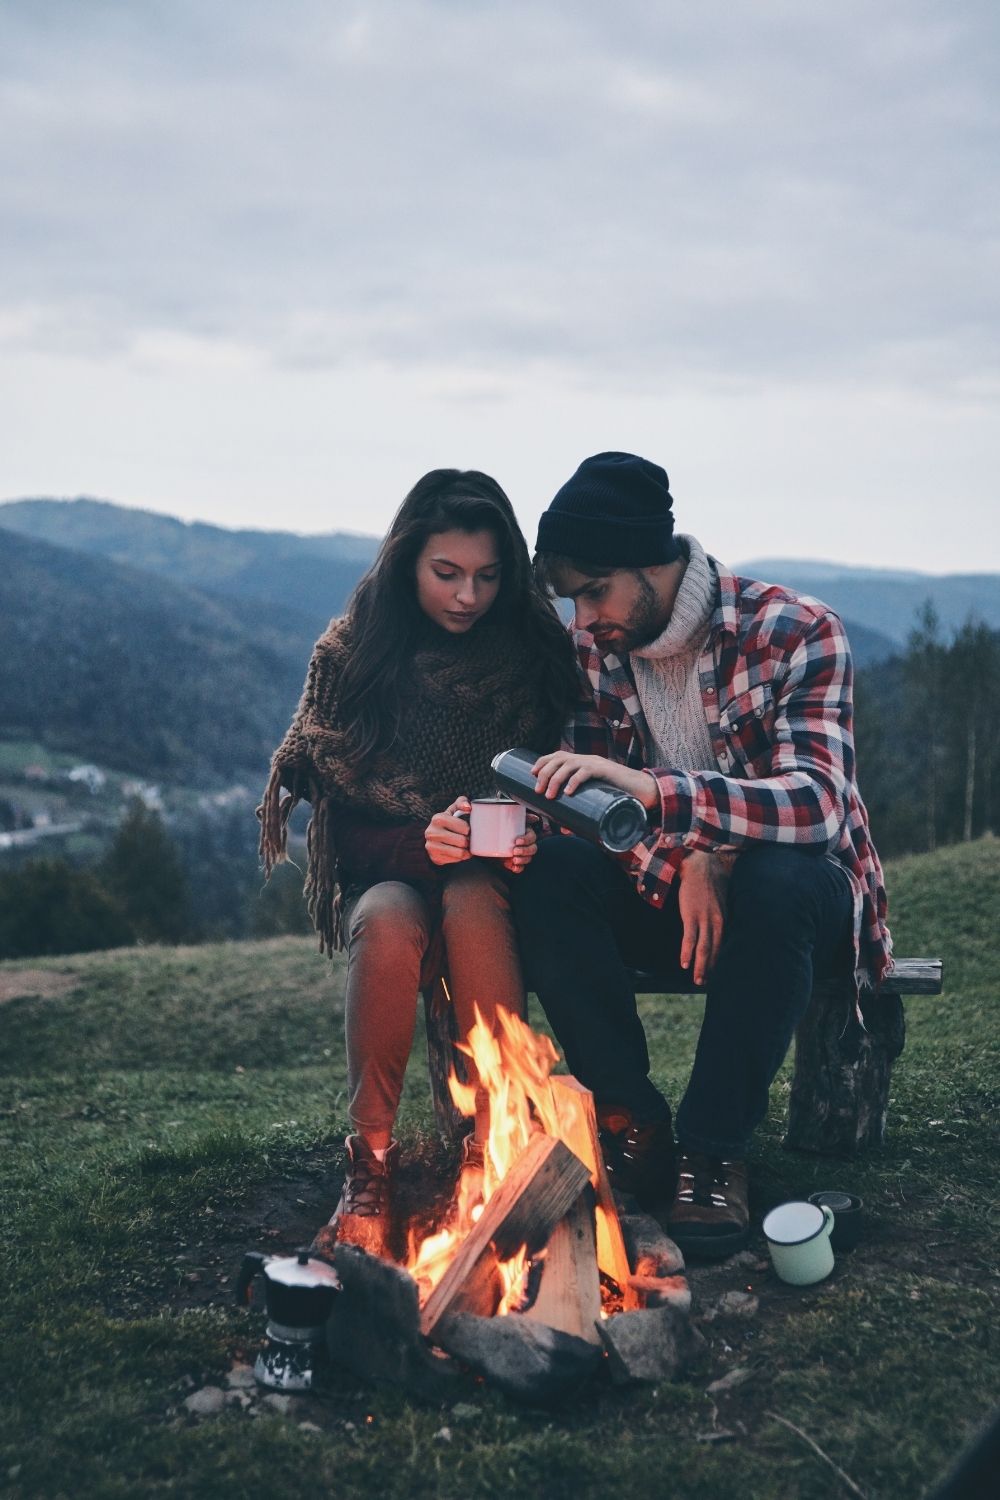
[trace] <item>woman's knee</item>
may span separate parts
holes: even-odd
[[[377,884],[364,891],[350,909],[347,922],[347,938],[349,954],[366,943],[378,944],[380,951],[415,949],[422,953],[429,939],[430,924],[425,901],[414,888],[402,882],[390,881]]]
[[[454,867],[445,880],[442,890],[442,919],[445,927],[456,923],[477,925],[498,920],[507,921],[510,916],[510,888],[503,870],[474,859]]]

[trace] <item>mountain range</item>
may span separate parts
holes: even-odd
[[[79,754],[110,767],[171,779],[206,783],[247,777],[257,786],[299,694],[312,642],[346,600],[378,548],[378,537],[339,532],[318,535],[226,529],[88,499],[27,499],[0,505],[0,731]],[[887,658],[904,644],[918,608],[930,598],[948,633],[972,613],[1000,628],[1000,575],[937,576],[796,560],[763,559],[741,565],[737,571],[818,595],[844,616],[859,666]]]
[[[817,596],[836,610],[847,623],[858,661],[865,662],[852,626],[861,625],[888,638],[896,646],[904,646],[920,609],[929,601],[936,611],[946,638],[972,618],[1000,630],[1000,573],[935,575],[918,572],[804,560],[763,558],[740,564],[737,571],[762,580],[781,583],[803,593]]]

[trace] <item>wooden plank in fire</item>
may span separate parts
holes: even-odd
[[[617,1283],[625,1298],[625,1307],[638,1307],[639,1303],[629,1289],[630,1266],[616,1207],[600,1148],[594,1097],[575,1077],[558,1075],[550,1079],[563,1137],[570,1148],[589,1168],[596,1197],[596,1230],[597,1260],[600,1270]]]
[[[426,1336],[432,1336],[436,1326],[447,1314],[458,1310],[489,1314],[496,1308],[483,1302],[492,1296],[494,1262],[509,1259],[525,1244],[530,1253],[541,1248],[588,1183],[589,1169],[563,1142],[542,1134],[533,1137],[492,1196],[421,1312],[421,1329]]]
[[[544,1253],[539,1289],[534,1302],[521,1316],[597,1345],[602,1343],[596,1325],[601,1313],[601,1294],[595,1238],[594,1193],[588,1186],[550,1234]]]

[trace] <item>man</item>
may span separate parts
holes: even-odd
[[[667,1226],[683,1250],[722,1257],[745,1244],[748,1232],[746,1150],[753,1130],[766,1113],[768,1091],[810,998],[814,968],[844,974],[846,1023],[857,1005],[857,982],[876,984],[891,960],[881,871],[855,780],[849,647],[839,618],[821,602],[733,575],[689,536],[675,536],[667,474],[658,465],[631,454],[604,452],[584,461],[541,518],[535,566],[552,591],[575,604],[573,630],[586,688],[561,750],[538,759],[536,787],[552,797],[599,778],[636,795],[648,812],[651,831],[628,855],[615,857],[570,835],[546,839],[513,894],[527,973],[576,1076],[594,1092],[610,1177],[647,1207],[668,1209]],[[668,973],[667,990],[708,988],[694,1068],[676,1120],[680,1158],[675,1165],[671,1111],[649,1076],[649,1059],[629,968]]]

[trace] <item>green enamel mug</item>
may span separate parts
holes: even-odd
[[[836,1216],[831,1208],[803,1201],[790,1201],[775,1207],[764,1218],[763,1227],[773,1265],[778,1277],[790,1285],[803,1286],[819,1282],[829,1275],[835,1265],[830,1239]]]

